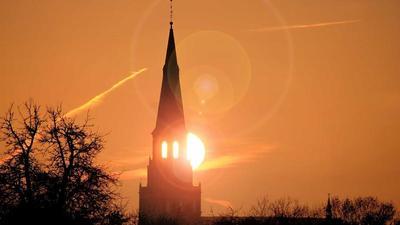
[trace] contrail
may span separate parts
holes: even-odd
[[[89,109],[89,108],[98,104],[109,94],[113,91],[121,86],[128,81],[134,78],[138,75],[142,73],[147,70],[147,68],[143,68],[143,69],[133,73],[127,77],[112,86],[112,87],[98,95],[91,99],[87,102],[80,106],[76,108],[71,110],[64,115],[67,117],[71,117],[76,115],[85,110]]]
[[[362,20],[347,20],[343,21],[326,22],[322,23],[307,24],[299,25],[290,25],[286,26],[268,27],[266,28],[252,29],[248,31],[255,32],[264,32],[275,31],[293,29],[298,29],[311,28],[315,28],[329,26],[339,25],[344,24],[348,24],[360,22]]]
[[[215,199],[211,198],[205,198],[204,200],[212,204],[215,204],[221,206],[225,208],[233,208],[233,206],[231,202],[226,200]]]

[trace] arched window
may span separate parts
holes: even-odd
[[[166,159],[168,155],[168,145],[166,141],[163,141],[161,147],[161,154],[163,159]]]
[[[174,141],[173,146],[173,157],[176,159],[180,158],[179,157],[179,143],[176,141]]]

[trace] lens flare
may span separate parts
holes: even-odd
[[[192,168],[195,169],[199,167],[201,165],[205,158],[205,148],[204,144],[200,138],[194,134],[192,133],[188,133],[187,138],[187,158],[191,163]]]

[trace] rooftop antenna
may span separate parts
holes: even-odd
[[[173,0],[170,0],[170,24],[172,28],[173,25]]]

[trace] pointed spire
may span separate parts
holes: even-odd
[[[172,0],[171,1],[171,17],[167,51],[165,60],[165,64],[163,68],[163,78],[158,111],[156,128],[153,133],[165,132],[173,130],[174,131],[185,131],[185,126],[181,91],[179,73],[179,67],[177,61],[175,42],[174,35],[172,16]]]
[[[167,67],[173,66],[174,67],[178,67],[177,60],[175,42],[174,35],[174,31],[172,25],[171,25],[169,33],[169,38],[168,43],[166,56],[164,68]]]
[[[333,214],[332,211],[331,197],[329,192],[328,197],[328,199],[326,209],[325,208],[326,214],[326,219],[330,220],[331,219],[332,219]]]
[[[178,67],[177,63],[177,59],[176,52],[174,35],[173,26],[173,7],[172,0],[170,0],[170,27],[168,44],[166,58],[164,68],[167,66],[168,68],[169,66],[176,67],[174,66]]]

